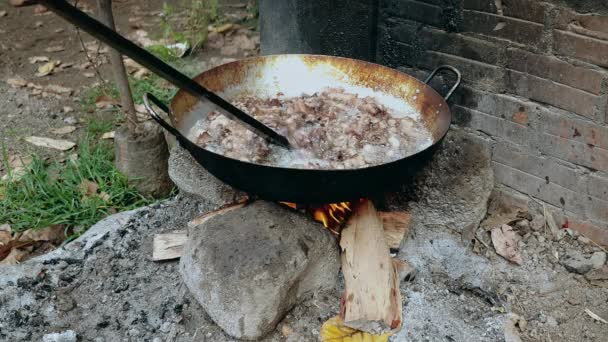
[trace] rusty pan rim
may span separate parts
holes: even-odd
[[[397,164],[402,160],[412,158],[421,154],[430,149],[443,140],[449,130],[451,123],[452,113],[446,101],[437,91],[427,84],[413,76],[396,69],[379,64],[361,60],[345,57],[315,54],[272,54],[270,55],[247,57],[219,65],[200,73],[192,79],[202,84],[209,74],[219,72],[223,69],[229,70],[241,64],[245,65],[250,64],[261,63],[278,58],[290,57],[319,60],[340,60],[352,63],[365,65],[393,75],[399,77],[415,81],[419,86],[424,88],[426,93],[430,93],[432,97],[439,99],[438,105],[444,108],[447,116],[447,124],[437,133],[433,137],[433,143],[424,149],[399,159],[384,163],[357,168],[333,169],[311,169],[275,166],[250,162],[237,159],[202,148],[189,139],[182,133],[187,140],[192,146],[204,152],[215,156],[233,161],[239,164],[248,165],[276,170],[299,172],[320,173],[346,173],[356,171],[370,170],[375,168]],[[179,89],[172,99],[170,103],[171,112],[174,113],[174,109],[178,102],[187,96],[190,96],[184,89]],[[417,112],[421,115],[421,110]]]

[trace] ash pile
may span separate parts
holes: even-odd
[[[344,266],[346,240],[338,242],[332,232],[306,214],[280,204],[258,201],[246,205],[241,202],[246,196],[215,180],[187,155],[175,150],[170,159],[170,172],[181,193],[175,198],[160,204],[108,217],[88,230],[82,237],[52,252],[19,265],[0,267],[0,340],[87,341],[143,340],[152,341],[231,341],[242,339],[269,341],[322,341],[324,323],[340,315],[343,291],[353,291],[352,272]],[[601,341],[607,330],[608,272],[605,249],[573,231],[555,226],[549,208],[538,207],[534,201],[502,188],[494,188],[489,142],[457,129],[449,132],[441,148],[413,185],[372,200],[377,211],[401,223],[390,241],[390,260],[402,266],[397,279],[385,278],[398,285],[399,302],[390,302],[390,318],[400,318],[399,327],[387,338],[392,341],[489,341],[506,340]],[[392,330],[392,322],[383,327],[380,319],[370,329]],[[347,318],[363,311],[347,304]],[[359,319],[361,330],[370,328],[364,319]],[[357,249],[346,259],[357,260]],[[375,252],[381,247],[358,253]]]

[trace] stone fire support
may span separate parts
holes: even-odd
[[[603,0],[513,0],[509,1],[471,0],[431,0],[305,1],[261,0],[262,53],[294,53],[298,52],[334,54],[369,60],[402,70],[420,78],[437,65],[450,64],[462,70],[464,82],[451,101],[455,124],[490,138],[496,182],[506,191],[523,194],[522,199],[544,205],[553,212],[561,226],[575,229],[598,242],[608,246],[608,71],[608,8]],[[337,29],[340,35],[326,34]],[[362,16],[361,9],[366,9],[368,14]]]

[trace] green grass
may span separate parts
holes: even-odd
[[[89,135],[78,143],[78,159],[74,161],[67,161],[63,164],[56,161],[48,162],[36,155],[26,174],[18,181],[0,181],[0,222],[10,224],[14,232],[30,229],[44,228],[56,224],[64,225],[67,231],[72,232],[71,228],[80,227],[84,229],[77,234],[71,234],[73,238],[104,217],[116,212],[128,210],[151,203],[151,199],[146,199],[127,183],[127,178],[116,169],[113,163],[114,151],[111,143],[99,140],[96,135]],[[99,187],[97,194],[105,193],[110,196],[106,200],[97,195],[85,195],[82,184],[87,180],[96,183]],[[90,131],[99,130],[98,126]],[[4,159],[8,159],[5,152]]]

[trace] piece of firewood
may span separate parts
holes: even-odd
[[[187,226],[188,228],[192,228],[202,224],[212,217],[223,214],[235,209],[240,208],[246,205],[248,203],[244,202],[240,202],[242,203],[238,203],[230,205],[214,211],[212,211],[196,218],[188,222]]]
[[[159,234],[154,234],[153,247],[153,253],[152,257],[153,261],[158,261],[175,259],[181,257],[183,251],[183,247],[186,242],[187,238],[187,232],[184,230],[180,230],[169,233]]]
[[[382,222],[385,236],[389,248],[394,249],[398,249],[404,239],[409,233],[411,221],[411,215],[406,212],[377,212]]]
[[[182,256],[183,246],[186,242],[187,238],[187,230],[179,230],[171,233],[159,234],[155,234],[153,242],[153,254],[152,258],[154,261],[169,260],[179,258]],[[246,203],[238,203],[208,213],[194,219],[188,223],[188,228],[192,228],[204,223],[206,221],[215,216],[220,215],[235,209],[243,207]]]
[[[342,250],[342,270],[345,281],[345,288],[341,303],[341,316],[347,326],[375,334],[379,334],[400,328],[402,319],[402,305],[399,287],[399,278],[395,269],[384,234],[382,223],[371,201],[362,201],[354,210],[341,235],[340,245]]]

